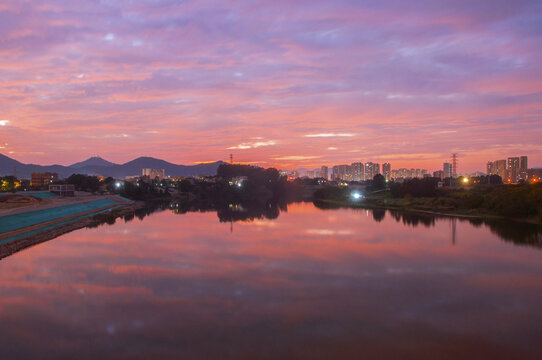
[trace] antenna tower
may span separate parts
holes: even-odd
[[[456,153],[452,153],[452,177],[455,178],[457,177],[457,170],[458,158],[458,154]]]

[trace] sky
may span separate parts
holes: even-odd
[[[233,153],[234,161],[281,168],[308,168],[361,161],[391,162],[392,168],[415,167],[437,170],[453,151],[459,153],[459,171],[484,171],[486,161],[528,154],[530,167],[542,165],[542,2],[538,0],[418,0],[414,1],[312,0],[183,1],[59,0],[36,1],[4,0],[0,1],[0,153],[26,163],[67,165],[95,155],[121,164],[139,156],[152,156],[183,165],[226,159]]]

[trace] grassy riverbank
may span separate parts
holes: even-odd
[[[351,197],[351,191],[346,188],[327,188],[315,193],[315,201],[324,206],[339,206],[363,208],[380,208],[396,210],[412,211],[457,216],[463,216],[487,218],[508,218],[531,223],[542,224],[542,185],[503,185],[501,186],[493,186],[447,189],[439,189],[434,192],[434,196],[414,196],[408,192],[401,196],[394,196],[393,192],[388,190],[373,192],[367,191],[363,199],[355,202]]]

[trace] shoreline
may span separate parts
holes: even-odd
[[[391,210],[415,213],[437,216],[462,218],[469,219],[467,218],[486,220],[503,220],[534,225],[542,225],[541,221],[531,218],[516,218],[484,213],[475,214],[460,212],[455,213],[453,212],[442,212],[435,210],[419,209],[405,206],[380,204],[363,203],[355,203],[331,200],[316,200],[319,202],[336,205],[340,207],[356,209],[376,209]]]
[[[0,241],[0,260],[15,253],[79,229],[98,226],[128,215],[133,215],[135,211],[147,207],[148,201],[136,201],[129,204],[119,204],[111,208],[103,209],[98,209],[91,214],[81,213],[68,218],[64,217],[48,223],[42,223],[45,227],[28,226],[17,231],[10,237],[21,237],[13,240],[6,239]],[[308,201],[315,204],[319,202],[323,204],[334,205],[329,209],[338,208],[363,209],[378,209],[420,214],[430,216],[469,219],[492,220],[499,220],[536,225],[542,225],[542,222],[532,219],[513,218],[489,214],[482,214],[443,212],[437,210],[419,209],[406,206],[366,202],[356,203],[346,201],[328,200]]]
[[[113,208],[98,211],[91,214],[76,215],[70,219],[62,218],[48,224],[48,226],[29,231],[27,231],[29,227],[21,229],[20,234],[13,236],[19,238],[5,242],[0,244],[0,260],[14,254],[15,253],[60,236],[78,229],[95,226],[106,223],[106,219],[115,219],[133,214],[136,210],[145,207],[145,202],[135,202],[132,204],[120,204]]]

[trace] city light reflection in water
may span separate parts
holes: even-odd
[[[167,210],[109,225],[76,231],[0,260],[0,330],[1,358],[154,359],[364,359],[479,359],[542,358],[542,316],[539,308],[542,303],[542,247],[538,230],[528,226],[500,222],[491,224],[446,218],[422,217],[380,210],[320,209],[309,203],[292,204],[268,217],[258,214],[243,222],[223,211],[177,214]]]

